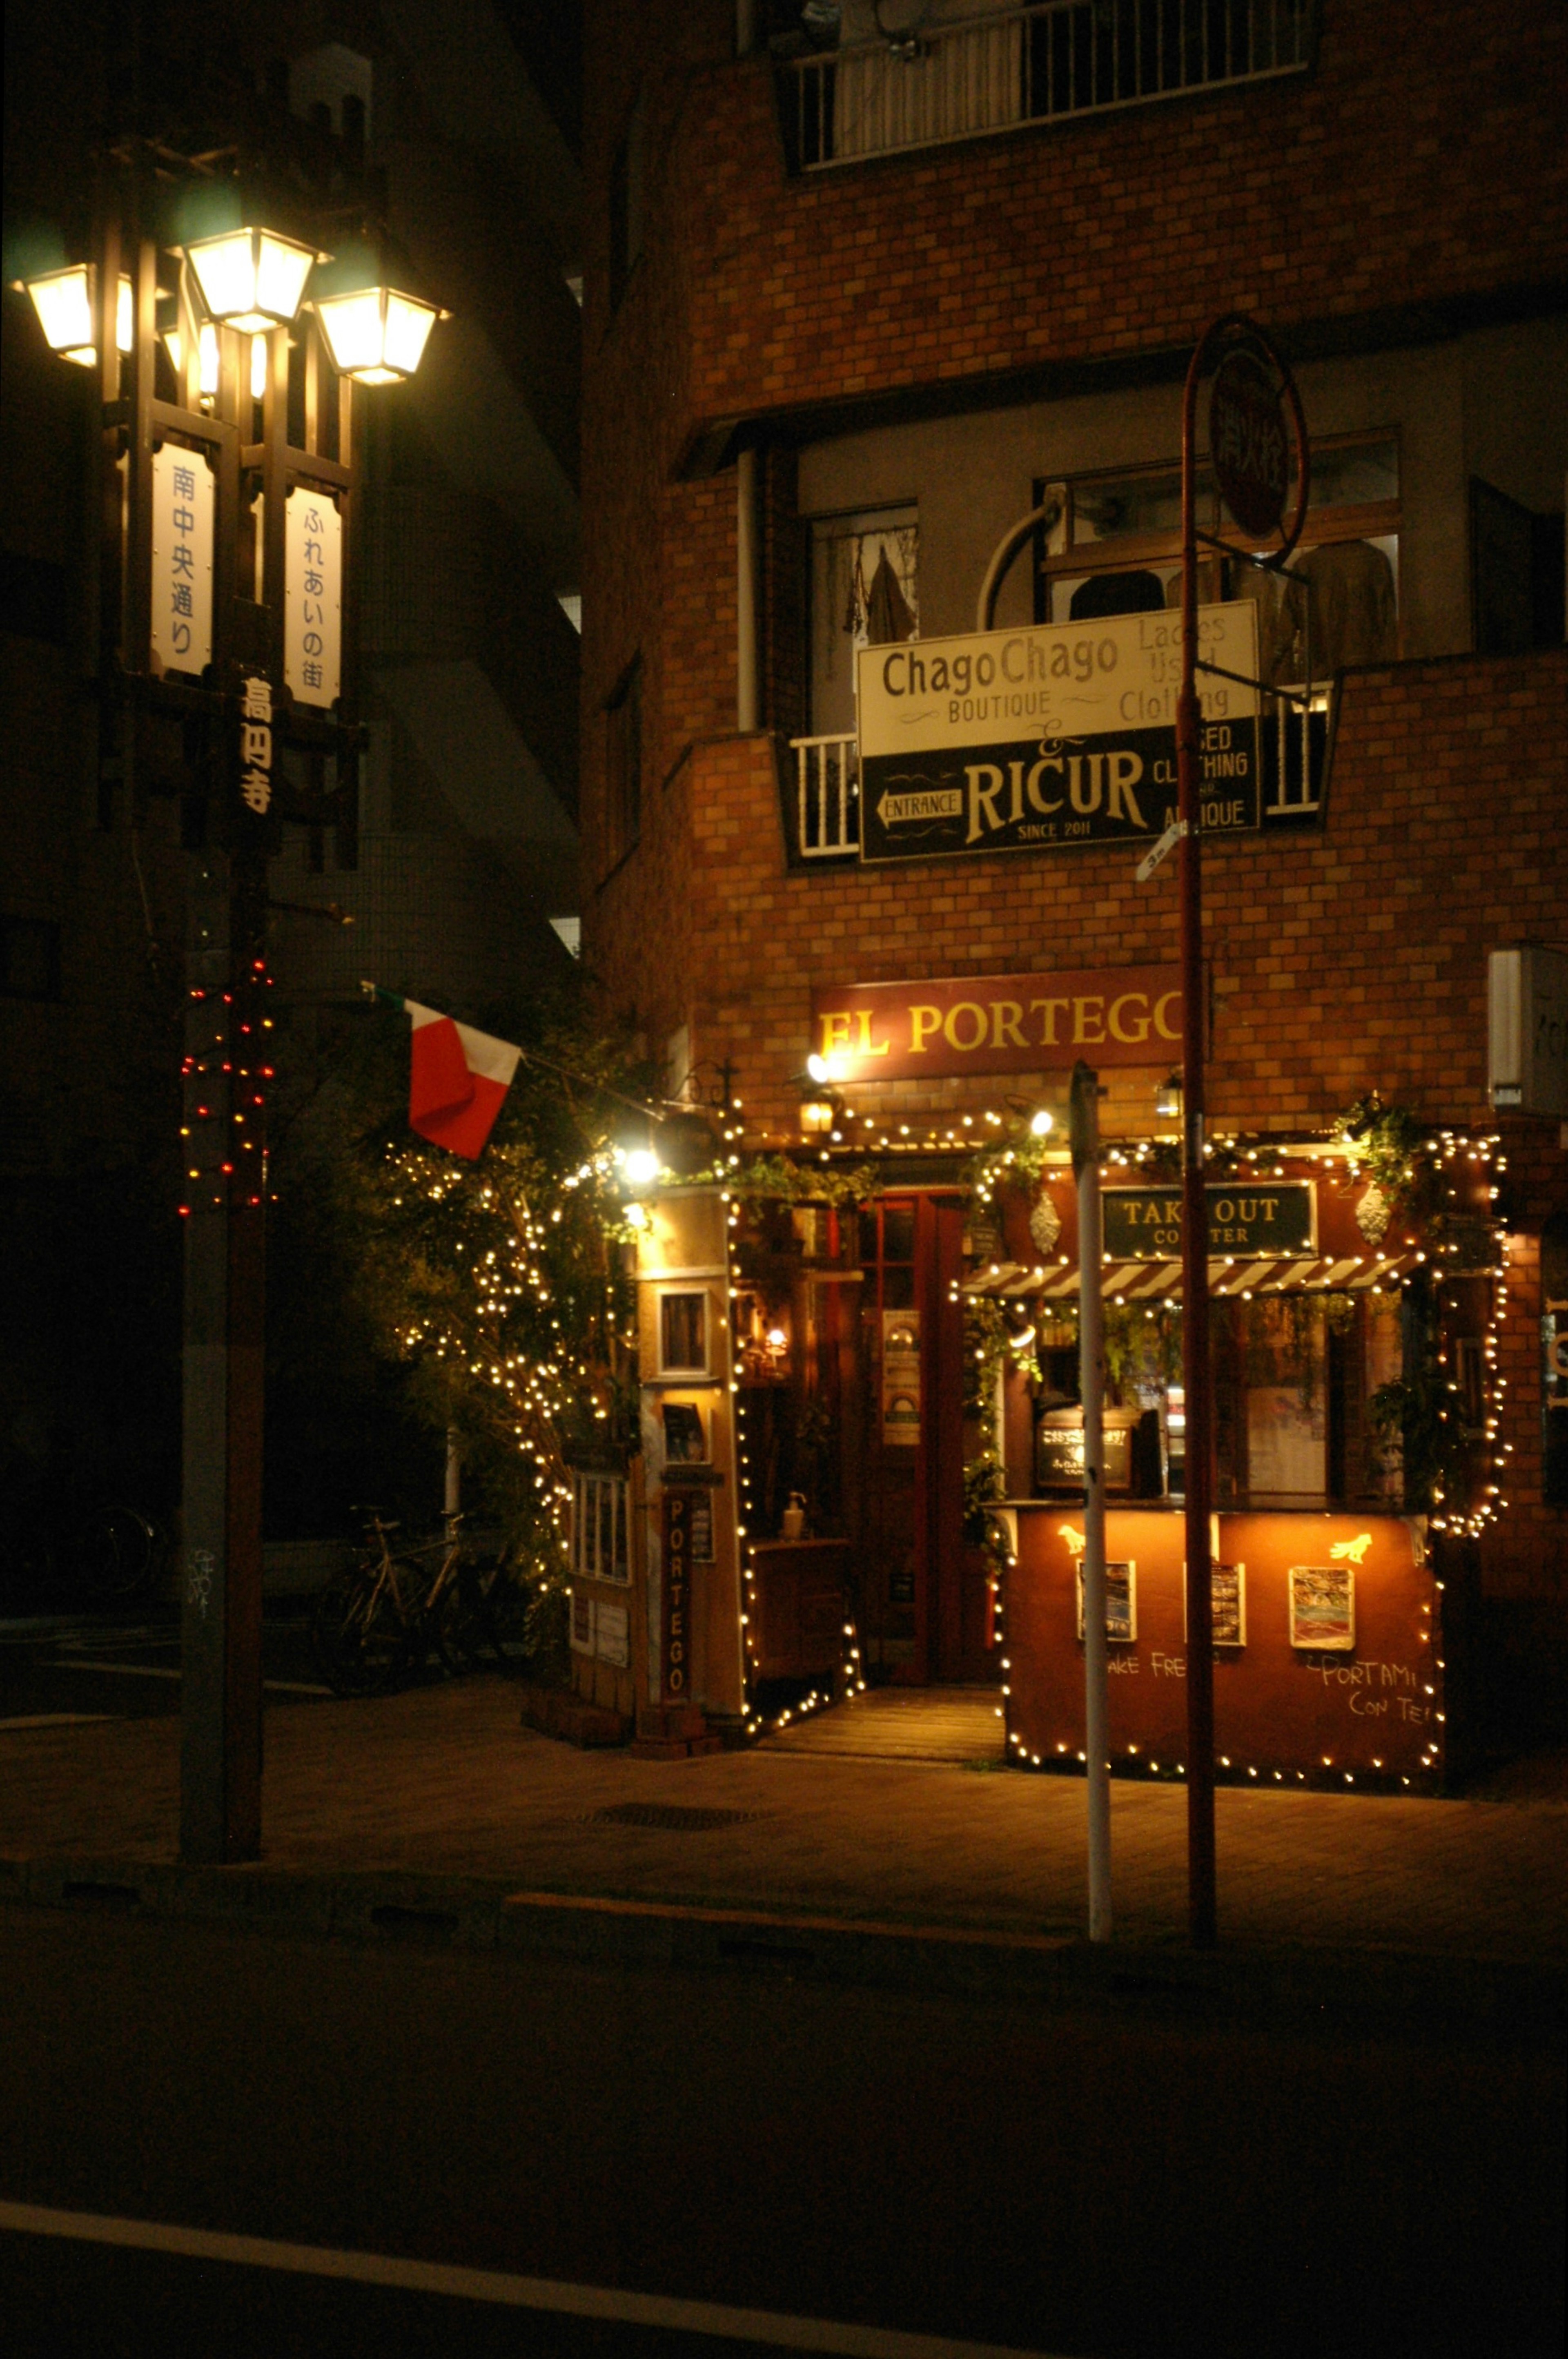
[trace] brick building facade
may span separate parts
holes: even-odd
[[[1048,512],[1003,580],[995,620],[1016,628],[1169,603],[1181,375],[1207,318],[1231,309],[1265,320],[1297,368],[1320,480],[1306,541],[1357,559],[1389,585],[1380,636],[1325,634],[1333,724],[1320,811],[1298,832],[1215,841],[1205,858],[1212,1000],[1211,1121],[1239,1135],[1323,1139],[1349,1102],[1372,1090],[1436,1127],[1500,1132],[1507,1155],[1508,1306],[1499,1332],[1509,1502],[1482,1537],[1483,1586],[1561,1649],[1568,1584],[1568,1510],[1543,1499],[1540,1235],[1568,1211],[1568,1150],[1555,1121],[1494,1118],[1487,1093],[1487,951],[1518,941],[1567,942],[1568,682],[1561,590],[1568,379],[1568,155],[1561,137],[1568,27],[1541,6],[1311,5],[1276,10],[1273,48],[1164,52],[1158,73],[1108,46],[1124,18],[1159,52],[1162,8],[927,9],[913,49],[879,44],[873,13],[846,5],[832,36],[792,10],[647,5],[640,40],[608,2],[589,7],[583,791],[585,950],[615,1011],[631,1011],[677,1089],[689,1067],[729,1066],[751,1147],[795,1147],[814,988],[1166,962],[1177,953],[1175,863],[1141,885],[1122,845],[866,864],[824,838],[815,740],[855,741],[843,668],[875,629],[862,577],[889,558],[919,638],[970,632],[986,560],[1015,518]],[[917,1136],[1000,1102],[999,1080],[846,1085],[842,1136]],[[1110,1072],[1106,1134],[1131,1142],[1152,1131],[1153,1069]],[[633,681],[636,744],[614,725]]]

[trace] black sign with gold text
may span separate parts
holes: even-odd
[[[1311,1181],[1249,1181],[1207,1185],[1208,1251],[1211,1256],[1237,1256],[1314,1257],[1317,1252],[1314,1183]],[[1163,1190],[1109,1188],[1103,1191],[1104,1248],[1113,1259],[1175,1259],[1182,1251],[1182,1204],[1180,1183]]]
[[[690,1700],[690,1585],[692,1501],[689,1492],[667,1486],[662,1495],[664,1600],[661,1638],[661,1674],[665,1701],[683,1704]]]

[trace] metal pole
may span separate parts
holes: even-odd
[[[1080,1364],[1085,1480],[1084,1604],[1089,1905],[1089,1940],[1107,1942],[1112,1932],[1110,1845],[1103,1419],[1105,1375],[1103,1339],[1102,1260],[1103,1251],[1097,1073],[1079,1060],[1072,1076],[1071,1146],[1076,1180],[1079,1252]]]
[[[1183,1256],[1187,1749],[1190,1936],[1195,1947],[1211,1947],[1217,1939],[1215,1830],[1212,1612],[1210,1550],[1211,1440],[1206,1200],[1205,1180],[1205,1004],[1202,938],[1199,708],[1195,687],[1197,618],[1195,453],[1196,393],[1207,337],[1195,353],[1184,388],[1182,453],[1182,680],[1176,720],[1179,799],[1181,962],[1183,988]]]
[[[262,1750],[261,1620],[262,1591],[261,1508],[264,1366],[264,1255],[262,971],[265,900],[265,863],[251,854],[213,850],[193,857],[188,874],[188,985],[183,1093],[187,1147],[183,1378],[183,1539],[180,1849],[186,1861],[220,1864],[257,1858],[260,1853]]]

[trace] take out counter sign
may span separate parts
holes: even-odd
[[[1176,812],[1175,719],[1181,675],[1180,614],[1163,611],[1058,625],[864,647],[857,659],[858,728],[861,769],[861,861],[869,862],[1158,839]],[[1199,674],[1202,825],[1208,833],[1258,829],[1260,801],[1256,689],[1238,680]],[[1249,681],[1258,677],[1256,605],[1241,601],[1199,608],[1199,658]]]

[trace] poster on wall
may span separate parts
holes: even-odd
[[[885,1444],[899,1446],[917,1444],[919,1437],[921,1400],[919,1312],[912,1310],[882,1312],[881,1398],[882,1404],[882,1438]]]
[[[1243,1647],[1247,1642],[1246,1565],[1211,1561],[1211,1591],[1212,1644],[1216,1647]],[[1184,1640],[1187,1634],[1186,1568],[1184,1561],[1182,1571],[1182,1600]]]
[[[1350,1564],[1324,1567],[1292,1566],[1289,1572],[1290,1642],[1292,1647],[1312,1651],[1355,1651],[1355,1571]]]
[[[1108,1561],[1105,1568],[1106,1588],[1106,1635],[1108,1644],[1135,1644],[1137,1636],[1135,1561]],[[1077,1636],[1081,1642],[1085,1636],[1085,1587],[1082,1554],[1076,1559]]]
[[[601,1601],[598,1603],[595,1617],[595,1651],[598,1657],[614,1666],[625,1668],[629,1661],[629,1613],[626,1607]]]
[[[570,1628],[570,1648],[575,1652],[592,1655],[595,1648],[595,1601],[589,1593],[574,1587],[571,1596]]]

